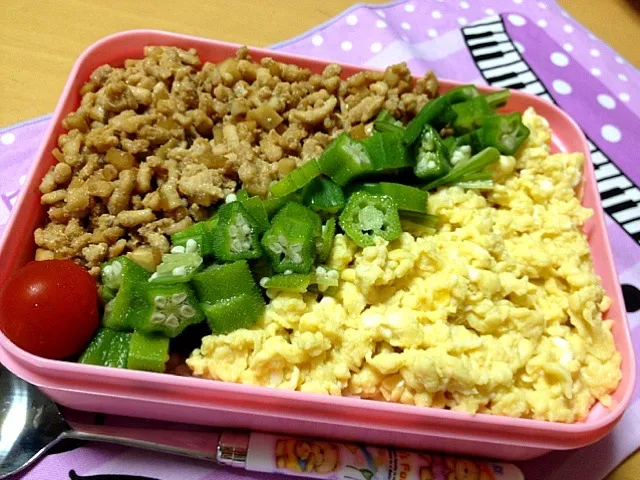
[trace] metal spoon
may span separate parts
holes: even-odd
[[[212,431],[211,427],[188,426],[165,422],[128,419],[125,424],[135,423],[134,427],[115,424],[105,425],[95,425],[95,415],[64,409],[64,417],[56,404],[45,396],[34,386],[15,376],[0,364],[0,395],[2,406],[0,413],[0,480],[20,471],[32,464],[55,444],[65,439],[88,440],[120,444],[144,449],[214,461],[218,464],[255,471],[270,472],[307,477],[316,477],[315,473],[290,470],[279,465],[275,462],[276,442],[280,441],[281,437],[267,434],[229,431],[219,432]],[[387,457],[377,457],[375,471],[368,471],[372,480],[386,478],[400,478],[392,465],[401,457],[413,473],[405,478],[416,479],[422,455],[385,449]],[[522,473],[514,464],[483,462],[494,471],[501,472],[496,478],[503,480],[524,480]],[[333,442],[293,439],[297,443],[305,443],[334,449],[342,455],[350,456],[347,446]],[[354,478],[346,462],[344,469],[335,464],[334,478],[345,479]],[[371,455],[372,450],[362,444],[359,448]]]
[[[233,442],[233,434],[219,434],[203,427],[179,425],[180,430],[176,430],[176,424],[168,424],[164,422],[152,422],[138,421],[136,428],[104,425],[97,425],[89,421],[95,419],[94,415],[65,410],[66,420],[57,405],[41,393],[37,388],[14,375],[0,364],[0,397],[2,404],[0,411],[0,479],[20,471],[32,464],[49,449],[62,440],[69,439],[98,441],[118,444],[227,463],[230,458],[230,452],[218,452],[222,437],[227,436],[226,443]]]

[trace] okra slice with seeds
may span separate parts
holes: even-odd
[[[455,118],[451,125],[457,135],[466,134],[480,127],[484,119],[488,116],[496,115],[494,111],[488,103],[484,96],[477,96],[470,100],[452,105],[450,108],[456,113]]]
[[[312,276],[311,283],[316,284],[320,292],[324,292],[331,287],[337,287],[339,284],[339,274],[338,270],[323,266],[317,266]]]
[[[361,142],[368,154],[371,161],[372,170],[377,173],[381,174],[394,172],[401,169],[411,167],[413,163],[412,159],[404,145],[402,139],[402,133],[388,131],[386,132],[374,132],[372,136],[365,138]]]
[[[123,332],[104,327],[101,327],[78,361],[79,363],[104,366],[109,366],[119,368],[126,368],[127,359],[129,350],[129,343],[131,336],[131,332]]]
[[[358,176],[372,172],[372,162],[363,144],[350,137],[347,133],[342,133],[326,148],[319,160],[320,171],[331,178],[337,185],[342,186],[346,185],[350,180]]]
[[[261,198],[254,196],[255,197],[250,197],[245,200],[241,200],[241,204],[242,204],[249,214],[257,223],[260,227],[261,232],[264,232],[269,226],[269,218],[265,207]]]
[[[123,280],[134,282],[148,278],[149,272],[131,259],[125,256],[121,256],[101,264],[101,284],[115,291],[121,287]]]
[[[402,137],[404,131],[404,127],[401,121],[394,118],[387,110],[383,109],[379,113],[374,122],[374,129],[379,132],[392,132],[398,134]]]
[[[304,206],[293,203],[282,208],[274,218],[270,227],[261,239],[263,248],[271,260],[275,273],[284,273],[287,269],[297,273],[308,273],[313,262],[315,251],[315,241],[322,233],[322,224],[319,216]]]
[[[439,217],[429,214],[419,214],[415,212],[401,212],[400,219],[402,230],[410,233],[415,236],[433,235],[440,223]]]
[[[311,181],[322,173],[321,170],[320,165],[317,159],[310,159],[307,162],[296,168],[280,180],[270,186],[270,191],[273,196],[278,197],[282,197],[290,194],[304,187]]]
[[[454,148],[453,153],[452,151],[450,162],[453,167],[461,161],[467,161],[472,155],[472,149],[470,145],[461,145]]]
[[[385,157],[385,162],[381,165],[377,165],[374,161],[374,167],[376,171],[385,172],[407,168],[412,166],[413,160],[403,142],[403,137],[401,133],[395,132],[384,132],[379,134],[381,136]]]
[[[242,202],[250,198],[248,191],[246,189],[242,188],[235,193],[236,199],[237,200]]]
[[[326,178],[316,178],[306,186],[303,195],[303,201],[306,206],[315,212],[326,214],[334,214],[340,211],[345,206],[345,199],[344,194],[341,188],[331,180]]]
[[[264,300],[260,294],[252,293],[245,293],[211,304],[203,304],[202,307],[206,315],[209,326],[214,334],[225,334],[241,328],[247,328],[255,324],[264,314],[266,307]]]
[[[273,218],[279,211],[283,207],[288,204],[292,202],[301,202],[302,198],[298,191],[283,197],[279,197],[271,196],[263,200],[263,205],[266,211],[267,215],[269,219]]]
[[[423,131],[425,126],[432,123],[435,120],[447,109],[451,103],[449,98],[445,95],[429,101],[424,105],[416,116],[410,121],[405,130],[403,137],[403,141],[406,146],[413,145],[418,139]]]
[[[320,237],[316,239],[316,253],[317,257],[320,262],[325,262],[329,257],[335,236],[336,232],[336,221],[335,217],[330,217],[322,227],[322,233]]]
[[[301,293],[306,292],[309,285],[310,285],[312,278],[312,274],[288,273],[284,273],[271,276],[272,277],[265,277],[260,280],[260,286],[266,289],[271,289],[281,291],[287,291]]]
[[[529,129],[522,123],[522,114],[518,112],[502,115],[496,115],[486,118],[481,128],[473,132],[473,135],[482,148],[493,147],[497,149],[502,155],[514,155],[517,151],[522,143],[527,139],[530,133]]]
[[[262,238],[262,244],[265,251],[271,260],[275,273],[283,273],[289,269],[298,273],[307,273],[312,265],[315,251],[314,231],[310,223],[299,220],[292,220],[288,225],[280,223],[272,225]]]
[[[302,220],[309,223],[312,227],[314,236],[320,236],[321,234],[322,221],[319,215],[303,205],[296,203],[290,203],[283,207],[274,219],[273,223],[281,223],[285,224],[291,220]]]
[[[169,338],[161,335],[148,335],[137,331],[132,334],[130,339],[129,350],[127,361],[127,369],[148,371],[161,373],[165,371],[165,365],[169,358]]]
[[[213,239],[211,231],[211,226],[204,222],[199,222],[178,233],[176,233],[171,236],[172,253],[196,252],[203,256],[209,255],[213,254]]]
[[[259,235],[261,230],[259,224],[254,220],[241,203],[236,201],[221,206],[218,212],[219,219],[217,225],[212,229],[213,239],[213,248],[215,257],[222,262],[229,262],[244,259],[260,258],[262,251],[260,244]]]
[[[496,148],[490,147],[483,150],[470,158],[459,161],[445,176],[436,179],[422,188],[426,190],[430,190],[443,185],[453,185],[472,174],[483,172],[485,168],[499,161],[500,157],[499,151]]]
[[[94,365],[105,365],[110,346],[113,339],[118,331],[111,328],[101,327],[80,357],[78,363]]]
[[[192,251],[193,252],[174,253],[164,254],[162,257],[162,262],[157,266],[156,271],[151,276],[149,281],[153,283],[181,283],[188,282],[199,269],[203,262],[203,260],[200,254]]]
[[[348,236],[360,247],[371,246],[375,244],[375,237],[380,237],[388,241],[398,238],[401,233],[401,227],[399,215],[396,204],[389,196],[371,194],[362,190],[351,195],[339,219],[339,224]]]
[[[451,169],[448,157],[448,150],[436,130],[431,125],[426,125],[422,134],[421,140],[417,148],[416,161],[414,172],[416,176],[421,179],[428,180],[441,177],[447,174]]]
[[[364,183],[354,187],[358,190],[365,191],[369,193],[381,195],[386,195],[392,198],[400,211],[411,211],[425,213],[427,208],[428,193],[412,186],[397,183],[383,182],[376,183]]]
[[[183,283],[173,284],[157,284],[148,282],[140,287],[137,304],[132,307],[131,320],[135,330],[145,333],[159,333],[173,338],[180,334],[187,326],[201,322],[204,317],[195,295],[189,286]]]
[[[483,190],[490,190],[494,188],[493,176],[492,172],[478,172],[476,173],[471,173],[464,176],[458,181],[452,184],[462,188],[468,189]]]
[[[129,346],[132,334],[131,332],[116,332],[116,333],[111,341],[104,365],[107,366],[117,368],[127,368],[127,360],[129,353]]]
[[[105,304],[114,299],[117,293],[117,291],[105,286],[106,285],[100,285],[98,288],[98,294],[103,304]]]
[[[254,293],[258,291],[257,287],[248,264],[244,259],[236,262],[220,265],[213,265],[198,273],[192,279],[191,283],[200,302],[205,303],[213,303],[244,293]]]
[[[485,95],[485,98],[490,107],[494,110],[500,108],[505,105],[508,101],[511,92],[507,89],[496,91]]]
[[[114,298],[106,303],[102,323],[103,326],[118,330],[129,331],[132,329],[129,316],[132,303],[135,302],[136,294],[139,290],[141,285],[146,285],[151,274],[145,269],[127,257],[121,256],[103,265],[101,274],[103,285],[117,291]]]

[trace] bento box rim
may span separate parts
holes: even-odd
[[[425,417],[463,420],[471,427],[504,426],[519,428],[523,433],[540,431],[585,434],[596,431],[616,423],[630,403],[636,380],[636,363],[623,303],[621,310],[625,327],[623,340],[627,345],[632,360],[626,367],[630,382],[620,401],[604,415],[594,421],[589,420],[570,424],[486,414],[469,415],[465,413],[429,407],[421,407],[353,398],[274,389],[265,387],[237,384],[146,372],[85,365],[64,361],[44,359],[31,354],[17,347],[0,332],[0,356],[10,355],[19,361],[43,371],[74,372],[79,379],[89,375],[144,383],[151,387],[165,385],[193,390],[200,389],[223,392],[236,392],[303,403],[336,405],[341,407],[364,408],[374,411]],[[81,67],[87,59],[115,40],[129,37],[137,40],[141,37],[154,37],[147,45],[160,45],[154,38],[163,37],[166,46],[177,40],[184,42],[206,42],[216,46],[236,49],[244,45],[229,42],[153,29],[135,29],[120,32],[107,36],[90,45],[75,61],[34,161],[27,174],[26,185],[34,174],[38,165],[47,153],[45,149],[49,139],[56,130],[64,115],[63,108],[66,98],[76,93],[71,90],[71,86]],[[329,64],[327,60],[282,52],[265,48],[248,46],[249,52],[274,57],[294,63]],[[603,235],[606,246],[605,256],[608,264],[615,274],[614,263],[600,201],[594,214],[599,228],[604,227]],[[571,124],[583,147],[582,151],[589,159],[589,150],[582,130],[570,116],[556,106],[552,104],[547,107],[554,109]],[[1,251],[18,217],[13,214],[0,241]],[[544,101],[531,94],[512,90],[512,95],[527,98],[533,105]],[[40,380],[33,382],[42,387],[60,388],[60,383],[53,378],[49,385],[44,375]],[[14,210],[18,213],[28,191],[24,188],[18,198]],[[614,302],[622,302],[622,294],[619,283],[616,283],[616,290],[611,297]],[[438,78],[439,83],[454,87],[465,83],[463,82]],[[376,69],[340,62],[342,66],[353,70]],[[494,91],[499,89],[490,86],[478,85],[482,91]],[[584,168],[594,170],[591,162],[587,161]],[[123,391],[114,388],[114,394]],[[596,188],[592,175],[592,188]],[[28,374],[23,377],[29,382]],[[78,387],[66,386],[72,390]]]

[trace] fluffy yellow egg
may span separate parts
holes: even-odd
[[[275,293],[263,319],[255,326],[225,335],[208,335],[187,361],[194,375],[219,380],[310,392],[349,396],[427,406],[571,423],[585,418],[596,400],[606,405],[621,378],[620,359],[611,334],[611,322],[601,317],[609,302],[594,270],[588,244],[581,227],[592,213],[580,205],[579,189],[585,157],[572,153],[550,154],[551,133],[546,120],[529,108],[522,117],[532,134],[515,157],[503,157],[494,168],[495,189],[485,193],[453,187],[441,188],[429,198],[430,211],[442,219],[437,231],[420,235],[405,232],[393,243],[378,239],[374,246],[358,249],[346,236],[337,235],[328,264],[342,271],[338,293],[321,298],[313,294]]]

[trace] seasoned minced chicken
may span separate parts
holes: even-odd
[[[81,106],[62,121],[66,132],[58,137],[58,147],[51,152],[57,161],[41,181],[42,203],[48,207],[47,223],[35,231],[36,261],[57,258],[75,260],[97,277],[102,261],[124,254],[153,270],[170,247],[168,237],[209,216],[214,205],[241,186],[252,195],[267,196],[269,185],[308,160],[319,156],[332,138],[343,131],[363,135],[382,108],[407,121],[438,91],[438,82],[431,71],[416,82],[404,62],[380,71],[363,71],[344,79],[341,65],[329,64],[321,73],[266,58],[254,62],[244,47],[235,56],[219,63],[203,62],[194,49],[146,46],[143,59],[127,59],[123,67],[104,65],[95,70],[82,89]]]

